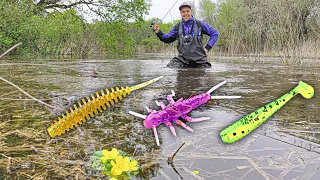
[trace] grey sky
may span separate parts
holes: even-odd
[[[148,19],[150,19],[154,17],[161,19],[163,18],[176,1],[177,0],[151,0],[152,5],[149,11],[149,15],[145,16]],[[164,21],[165,22],[171,22],[176,19],[180,19],[181,18],[180,13],[178,7],[179,9],[180,4],[181,4],[187,0],[178,0],[178,1],[165,18]],[[197,8],[198,8],[199,2],[201,0],[191,0],[189,1],[194,1]],[[213,0],[211,1],[217,2],[217,0]]]
[[[154,17],[161,19],[162,19],[169,10],[173,5],[176,1],[177,0],[150,0],[152,1],[152,5],[149,11],[149,15],[146,16],[147,19],[150,19]],[[165,17],[164,22],[170,22],[176,19],[180,19],[181,18],[180,14],[179,9],[178,9],[181,3],[185,2],[185,0],[178,0],[178,1],[175,6],[171,9],[170,13]],[[194,1],[197,7],[199,0],[194,0]]]

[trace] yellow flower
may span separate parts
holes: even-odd
[[[119,152],[117,149],[113,148],[112,149],[111,151],[106,150],[102,150],[103,157],[101,157],[101,161],[104,163],[107,163],[105,162],[109,159],[114,159],[118,156]]]
[[[129,170],[128,168],[129,173],[131,171],[136,171],[138,169],[137,165],[137,161],[136,160],[132,160],[129,165]]]
[[[114,163],[114,161],[111,161],[111,165],[113,166],[111,170],[111,174],[115,176],[120,175],[123,173],[121,172],[128,171],[129,167],[130,159],[127,157],[123,158],[122,156],[117,156]]]
[[[108,180],[118,180],[115,178],[111,178]]]

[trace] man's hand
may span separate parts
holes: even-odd
[[[155,24],[154,23],[153,28],[154,32],[157,33],[161,30],[160,29],[159,25]]]

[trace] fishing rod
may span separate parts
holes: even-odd
[[[164,19],[176,4],[179,0],[176,0],[175,2],[168,11],[165,15],[161,20],[162,22]],[[156,21],[152,20],[149,27],[152,28],[153,32],[155,31],[153,28],[153,27],[155,23],[155,22]],[[157,53],[154,42],[153,41],[153,45],[155,53]],[[152,37],[151,36],[151,34],[149,34],[148,38]],[[158,59],[158,58],[159,57],[155,58]]]
[[[163,21],[164,19],[172,9],[176,4],[179,0],[176,0],[176,1],[172,6],[167,12],[163,18],[160,20]],[[150,25],[151,28],[153,28],[153,26],[155,23],[155,21],[153,20]],[[153,30],[154,32],[154,29]],[[149,35],[149,37],[150,37],[150,36]]]

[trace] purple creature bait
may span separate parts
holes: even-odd
[[[169,103],[167,106],[162,102],[155,101],[157,102],[155,103],[163,109],[158,111],[150,109],[146,107],[147,111],[151,114],[147,115],[144,115],[131,111],[128,112],[133,115],[144,119],[144,126],[149,129],[152,128],[154,132],[154,137],[155,135],[157,145],[159,146],[159,140],[156,128],[162,123],[169,127],[173,135],[176,136],[175,128],[172,126],[172,122],[173,122],[192,132],[194,131],[179,119],[179,116],[189,122],[198,122],[211,119],[209,117],[193,118],[186,115],[193,110],[209,101],[211,99],[230,99],[241,98],[241,96],[209,96],[213,91],[221,86],[227,82],[224,81],[210,89],[207,93],[198,95],[184,100],[182,98],[175,102],[172,97],[176,95],[172,90],[172,94],[167,96]]]

